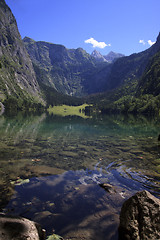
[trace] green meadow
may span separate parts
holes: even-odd
[[[87,118],[89,117],[85,115],[85,107],[90,106],[87,104],[82,104],[84,105],[76,106],[61,105],[57,106],[50,106],[48,109],[49,114],[51,114],[63,116],[65,117],[66,116],[72,116],[74,115],[79,116],[83,118]]]

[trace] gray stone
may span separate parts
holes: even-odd
[[[17,217],[13,217],[7,216],[0,214],[0,239],[3,240],[44,240],[45,238],[45,230],[42,230],[40,226],[34,222],[24,218]]]
[[[137,193],[125,202],[122,207],[120,215],[119,236],[120,240],[151,240],[156,240],[160,239],[160,200],[155,197],[147,191],[142,191]]]

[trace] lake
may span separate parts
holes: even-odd
[[[138,191],[146,189],[159,198],[160,194],[160,142],[158,142],[158,136],[160,133],[160,123],[158,118],[147,118],[143,116],[133,117],[135,116],[113,115],[99,116],[84,118],[73,116],[63,117],[51,115],[43,114],[39,116],[17,114],[17,116],[0,116],[0,185],[1,197],[0,202],[1,212],[8,214],[22,216],[40,223],[47,231],[48,236],[54,232],[67,239],[74,239],[101,240],[118,239],[118,233],[119,215],[121,207],[124,201]],[[100,185],[104,183],[109,184],[107,191]]]

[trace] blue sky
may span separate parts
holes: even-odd
[[[17,21],[19,30],[23,39],[26,35],[27,36],[37,41],[45,41],[57,44],[61,44],[69,48],[76,48],[81,47],[90,53],[95,49],[99,51],[104,55],[111,51],[113,51],[129,55],[133,53],[142,51],[150,47],[155,42],[160,30],[160,0],[6,0],[6,2],[11,9]]]

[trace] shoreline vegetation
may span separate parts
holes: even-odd
[[[78,116],[83,118],[87,118],[90,117],[85,114],[86,113],[86,109],[87,107],[91,107],[91,105],[85,104],[82,105],[76,106],[61,105],[57,106],[49,106],[49,108],[47,110],[49,114],[59,115],[64,117],[67,116]]]

